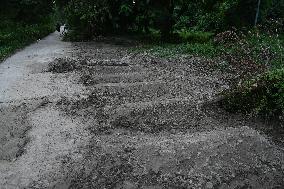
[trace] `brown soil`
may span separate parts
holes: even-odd
[[[217,102],[222,91],[229,88],[231,81],[236,82],[236,70],[226,72],[218,69],[218,62],[207,62],[206,60],[194,57],[181,57],[177,59],[162,59],[146,54],[129,54],[126,47],[119,45],[97,43],[99,44],[79,44],[83,50],[79,51],[78,62],[84,62],[83,66],[75,71],[81,76],[80,82],[88,87],[89,93],[82,99],[62,99],[56,104],[69,115],[81,117],[88,125],[91,138],[87,147],[83,151],[83,161],[66,162],[76,170],[68,170],[68,176],[51,187],[54,188],[101,188],[130,189],[143,188],[147,189],[158,188],[270,188],[283,187],[284,152],[255,130],[268,126],[260,121],[247,118],[241,115],[231,115],[218,107]]]
[[[138,45],[128,40],[106,39],[90,43],[64,43],[59,40],[59,35],[55,33],[17,54],[0,65],[0,124],[1,128],[0,139],[0,188],[33,188],[72,189],[78,188],[113,189],[174,189],[197,188],[226,188],[230,189],[247,188],[263,189],[284,188],[284,150],[280,144],[283,140],[274,141],[275,133],[263,128],[271,128],[271,122],[266,123],[240,115],[229,114],[220,108],[216,102],[221,98],[220,93],[229,88],[232,83],[238,81],[245,69],[232,66],[225,70],[219,68],[220,62],[189,56],[181,56],[177,58],[158,58],[146,53],[129,53],[128,49]]]

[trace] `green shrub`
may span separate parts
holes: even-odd
[[[246,34],[238,31],[229,31],[223,32],[215,36],[214,41],[210,40],[206,42],[194,43],[170,44],[148,45],[146,51],[154,55],[164,57],[174,57],[183,54],[188,54],[206,57],[207,58],[217,58],[223,60],[226,64],[230,64],[236,72],[245,78],[252,78],[257,73],[263,72],[263,70],[270,70],[257,77],[237,86],[232,90],[228,91],[224,94],[225,99],[220,102],[225,109],[231,112],[239,112],[272,118],[276,118],[283,117],[284,107],[284,35],[260,33],[258,29],[247,32]],[[188,34],[185,32],[179,34],[184,37]],[[195,35],[199,36],[200,32]]]
[[[238,86],[232,91],[226,93],[226,97],[221,103],[223,107],[227,110],[231,112],[240,112],[255,115],[269,117],[274,117],[279,118],[277,117],[283,116],[284,110],[284,68],[278,69],[264,74],[254,79],[248,81],[242,85]]]
[[[65,9],[65,12],[71,34],[69,34],[70,39],[90,39],[95,35],[104,33],[108,32],[109,28],[113,28],[110,22],[111,17],[112,19],[112,14],[111,14],[109,5],[107,0],[96,1],[88,0],[80,1],[82,0],[71,0]]]
[[[103,0],[99,1],[87,0],[56,0],[59,8],[65,7],[65,14],[72,33],[69,38],[77,38],[91,39],[96,35],[124,33],[130,31],[144,32],[149,33],[149,28],[153,28],[159,30],[164,41],[171,36],[173,31],[179,31],[186,30],[218,32],[230,29],[233,27],[241,28],[255,26],[256,10],[258,6],[258,0],[213,0],[207,1],[185,0],[141,0],[137,1],[127,0]],[[269,18],[278,19],[283,19],[283,13],[284,0],[261,0],[260,9],[260,13],[258,19],[259,23],[265,23]],[[196,39],[196,36],[187,34],[185,37]]]
[[[179,36],[183,42],[200,43],[202,43],[209,42],[212,38],[214,34],[210,32],[191,31],[184,29],[182,29],[175,32],[179,35]]]
[[[5,20],[6,19],[12,20],[14,22],[22,22],[32,24],[39,23],[49,15],[53,13],[54,0],[1,0],[0,3],[0,11],[1,21]]]
[[[252,55],[253,59],[260,64],[264,64],[267,65],[273,69],[278,68],[283,68],[284,64],[284,40],[282,36],[277,35],[259,34],[258,32],[249,35],[246,40],[247,40],[249,45],[252,50]]]
[[[21,23],[16,23],[11,21],[7,21],[0,23],[1,27],[0,32],[0,61],[2,60],[14,52],[14,51],[27,45],[30,43],[42,38],[43,37],[54,31],[54,26],[52,20],[46,20],[39,24],[34,24],[28,25]]]
[[[192,55],[201,56],[209,58],[212,58],[218,56],[218,51],[212,42],[208,42],[206,43],[191,43],[171,44],[166,43],[164,44],[151,44],[145,45],[142,49],[140,48],[136,51],[145,51],[155,56],[162,57],[174,57],[178,56],[182,54],[186,55],[188,54]]]

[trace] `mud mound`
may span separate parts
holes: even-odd
[[[271,144],[254,130],[247,127],[243,127],[238,129],[234,128],[223,130],[207,132],[203,132],[196,134],[185,134],[163,135],[152,136],[146,135],[137,135],[131,136],[116,133],[110,136],[102,136],[94,138],[90,144],[89,149],[84,155],[84,162],[72,163],[72,167],[78,168],[70,172],[67,178],[64,182],[53,187],[55,189],[62,187],[64,184],[68,188],[111,188],[120,189],[131,188],[135,189],[142,188],[150,189],[155,188],[163,189],[184,188],[257,188],[261,189],[272,188],[283,188],[284,157],[280,150],[275,146]]]
[[[92,175],[87,175],[83,172],[74,179],[72,180],[71,184],[70,189],[85,188],[115,188],[117,184],[122,182],[129,177],[131,177],[131,172],[132,174],[133,169],[132,165],[129,163],[130,157],[131,156],[127,153],[123,152],[119,152],[116,154],[107,154],[109,153],[99,155],[98,159],[93,158],[95,159],[91,160],[96,163],[90,167],[92,173],[90,174]],[[77,180],[82,180],[82,182],[77,182]],[[87,178],[91,176],[92,180]],[[90,182],[86,181],[89,180]]]
[[[94,60],[89,63],[89,65],[94,66],[119,66],[117,67],[122,66],[129,66],[128,62],[123,61],[118,59],[106,59],[102,60],[95,60],[94,62]]]
[[[49,63],[48,73],[49,72],[58,73],[62,73],[71,72],[82,68],[82,64],[84,64],[84,62],[82,61],[77,61],[73,59],[69,58],[58,58],[53,61],[54,62]]]
[[[147,101],[161,97],[168,93],[168,91],[166,87],[166,83],[160,82],[138,82],[134,83],[113,83],[101,84],[97,85],[92,89],[92,93],[89,94],[84,98],[77,100],[71,100],[63,98],[56,103],[67,111],[67,112],[73,109],[74,112],[82,110],[89,111],[86,109],[91,108],[93,110],[97,108],[112,107],[114,108],[122,104],[134,102]],[[89,114],[92,114],[92,112],[85,112]]]
[[[82,74],[94,76],[98,75],[111,74],[125,74],[130,73],[128,74],[135,73],[143,71],[147,71],[146,69],[142,68],[139,66],[89,66],[88,69],[85,70],[84,69]]]
[[[208,188],[282,188],[284,176],[284,157],[281,149],[268,141],[265,137],[247,126],[254,126],[242,118],[237,119],[224,114],[216,108],[214,103],[219,93],[230,84],[226,80],[236,77],[231,73],[226,73],[227,69],[220,71],[216,67],[224,65],[194,57],[179,57],[175,59],[163,59],[150,56],[146,54],[129,56],[126,50],[112,44],[99,44],[95,43],[83,49],[82,57],[86,57],[86,62],[78,73],[82,74],[81,80],[87,87],[88,91],[75,99],[63,99],[56,104],[67,112],[82,118],[88,132],[88,142],[78,149],[78,159],[71,159],[72,155],[63,159],[63,167],[67,177],[54,184],[51,188],[86,188],[143,189]],[[127,65],[120,65],[124,60]]]
[[[202,124],[202,122],[206,122],[204,112],[198,111],[198,105],[191,101],[187,100],[169,100],[163,101],[132,104],[127,107],[123,107],[116,109],[113,119],[110,123],[112,128],[120,128],[129,129],[132,131],[140,131],[144,132],[155,133],[165,131],[169,131],[174,132],[179,131],[188,132],[190,129],[190,132],[200,131],[208,129],[208,126],[211,130],[210,124],[205,127]]]
[[[121,133],[132,133],[141,132],[150,134],[165,133],[178,133],[176,132],[191,133],[205,131],[209,131],[216,129],[227,128],[228,121],[223,121],[231,117],[229,115],[225,115],[221,118],[216,116],[215,111],[207,103],[201,104],[197,104],[193,101],[188,99],[169,99],[165,100],[159,99],[160,100],[135,103],[130,103],[118,106],[111,107],[110,105],[100,109],[92,109],[84,110],[85,113],[91,110],[92,114],[86,114],[94,116],[94,124],[89,127],[90,131],[95,135],[102,135],[106,134],[108,135],[119,130]],[[244,123],[235,120],[235,126],[239,127],[245,124]],[[229,124],[234,125],[234,122]]]
[[[130,73],[112,74],[104,74],[106,75],[100,74],[95,74],[91,72],[85,72],[85,73],[81,78],[83,84],[87,85],[87,86],[100,84],[103,83],[133,83],[147,81],[152,81],[149,77],[150,74],[146,72],[136,72]]]
[[[72,102],[67,99],[63,99],[56,104],[70,114],[82,116],[86,119],[93,119],[94,123],[90,128],[91,132],[96,135],[106,133],[104,134],[109,134],[118,129],[122,129],[128,132],[136,132],[157,133],[166,131],[173,132],[181,131],[184,132],[194,132],[199,131],[210,130],[214,129],[213,125],[219,122],[211,117],[207,116],[205,112],[199,109],[203,107],[199,107],[195,102],[189,100],[177,99],[171,99],[164,100],[159,98],[155,101],[150,101],[144,98],[145,102],[142,102],[139,96],[136,103],[123,103],[127,97],[116,96],[112,93],[108,93],[104,92],[96,92],[87,97],[87,98]],[[129,100],[136,100],[130,98]],[[153,99],[153,96],[149,96]]]

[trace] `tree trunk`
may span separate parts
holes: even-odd
[[[258,0],[258,4],[256,13],[254,26],[258,25],[257,24],[259,15],[260,9],[261,0]]]

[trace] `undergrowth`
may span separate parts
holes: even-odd
[[[261,117],[267,119],[271,119],[283,121],[284,105],[284,43],[283,36],[279,35],[261,34],[257,31],[256,33],[250,33],[243,39],[239,41],[236,45],[232,45],[233,51],[231,54],[238,52],[234,57],[238,56],[236,64],[242,63],[240,59],[246,63],[264,66],[265,68],[259,75],[252,77],[248,80],[242,83],[230,90],[225,92],[225,98],[220,104],[227,110],[231,112],[240,112],[254,116]],[[247,71],[251,73],[251,70]]]
[[[171,57],[177,57],[181,55],[193,55],[217,61],[226,61],[226,65],[243,66],[247,69],[246,73],[255,73],[258,68],[260,71],[258,76],[250,74],[250,78],[229,90],[224,93],[225,98],[221,103],[224,108],[231,112],[240,112],[256,116],[261,116],[267,118],[278,118],[282,119],[284,110],[284,35],[282,34],[261,31],[257,28],[250,31],[243,32],[237,31],[226,31],[213,36],[207,34],[188,32],[188,35],[184,30],[178,34],[184,41],[178,44],[164,43],[148,43],[138,49],[135,49],[136,52],[145,52],[158,57],[170,58]],[[195,40],[191,37],[187,38],[187,36],[196,36]]]
[[[241,85],[238,86],[226,94],[226,98],[220,104],[227,110],[231,112],[239,112],[252,115],[253,116],[261,116],[267,118],[274,118],[282,120],[284,111],[284,68],[280,69],[276,69],[272,71],[269,71],[254,78],[245,82]]]
[[[44,21],[38,24],[29,24],[29,25],[21,23],[17,23],[10,21],[5,20],[7,21],[0,21],[0,61],[4,60],[6,58],[13,53],[18,49],[22,48],[27,45],[41,38],[46,36],[53,31],[54,31],[54,27],[52,22],[49,20]]]

